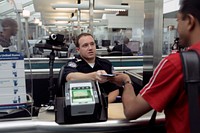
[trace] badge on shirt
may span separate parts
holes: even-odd
[[[76,62],[78,62],[82,61],[82,59],[78,59],[77,57]]]
[[[78,65],[74,62],[69,62],[68,65],[69,67],[76,68],[77,66]]]

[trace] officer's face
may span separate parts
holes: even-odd
[[[76,49],[78,50],[81,57],[87,60],[93,60],[95,58],[96,54],[96,46],[94,40],[91,36],[82,36],[79,40],[79,48]]]

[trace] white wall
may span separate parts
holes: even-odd
[[[101,40],[104,39],[108,39],[112,41],[112,44],[115,38],[116,40],[116,37],[120,37],[119,40],[122,39],[121,36],[123,37],[126,36],[132,40],[143,41],[143,37],[144,21],[144,1],[142,0],[134,0],[136,1],[130,0],[124,0],[122,2],[127,3],[125,2],[129,3],[130,8],[128,12],[128,16],[117,16],[114,14],[106,14],[105,13],[104,18],[108,20],[108,24],[107,28],[105,27],[100,27],[94,28],[94,33],[95,37],[99,40],[100,46],[101,44]],[[112,32],[112,28],[125,28],[128,30],[124,30],[117,32]]]

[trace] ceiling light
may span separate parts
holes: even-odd
[[[35,24],[39,24],[40,20],[36,18],[35,17],[34,22]]]
[[[124,9],[103,9],[106,11],[127,11]]]
[[[89,9],[89,2],[88,4],[84,3],[85,4],[53,4],[51,5],[53,9],[62,8],[70,8],[83,9],[81,10],[85,9]]]
[[[42,22],[41,21],[37,24],[40,26],[42,26]]]
[[[30,11],[28,10],[23,10],[22,14],[24,18],[29,18],[30,16]]]
[[[64,24],[68,23],[68,21],[56,21],[56,24]]]
[[[95,5],[94,9],[97,10],[108,10],[115,11],[113,10],[118,11],[123,10],[127,10],[131,7],[128,5]]]
[[[55,10],[62,11],[74,11],[79,9],[77,8],[55,8]]]
[[[53,9],[61,8],[63,9],[65,8],[70,9],[68,8],[76,9],[85,10],[89,10],[89,2],[83,2],[85,3],[77,4],[65,4],[67,3],[63,4],[53,4],[51,5]],[[116,11],[127,10],[131,7],[128,5],[94,5],[94,10],[100,10],[111,9],[109,10],[114,9],[111,11],[115,10]]]

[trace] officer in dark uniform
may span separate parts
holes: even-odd
[[[84,60],[79,56],[78,57],[67,62],[66,66],[65,67],[65,72],[64,70],[65,78],[69,73],[73,72],[77,72],[88,73],[94,72],[100,70],[104,70],[108,73],[111,74],[113,73],[113,69],[111,68],[113,68],[111,62],[110,62],[107,60],[96,57],[94,66],[93,68]],[[117,89],[118,88],[115,84],[108,82],[103,83],[99,84],[100,88],[102,88],[101,92],[102,91],[106,93],[106,94],[110,94],[108,93],[111,92]]]
[[[108,81],[105,77],[101,76],[103,74],[112,74],[113,72],[113,67],[110,61],[96,57],[96,46],[92,35],[88,33],[83,33],[78,36],[75,44],[79,53],[79,56],[74,59],[71,60],[66,63],[64,71],[64,76],[66,79],[66,81],[73,80],[97,80],[101,89],[101,91],[106,93],[107,95],[108,93],[108,102],[114,102],[116,98],[119,94],[119,90],[118,89],[119,87],[112,83]]]

